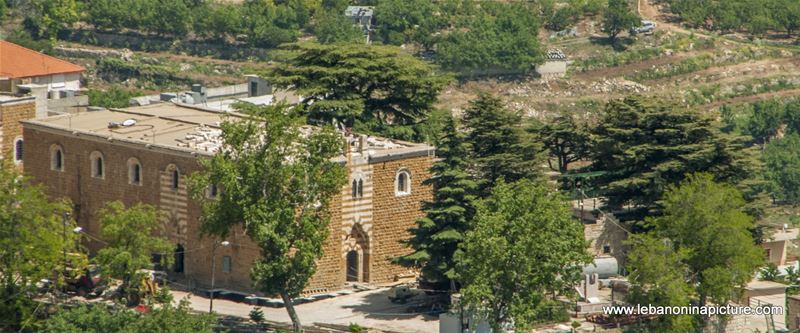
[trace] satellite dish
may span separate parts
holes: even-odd
[[[123,120],[122,126],[127,127],[132,126],[136,124],[136,120],[132,119],[128,119],[124,121]]]

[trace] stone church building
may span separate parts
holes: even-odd
[[[215,288],[253,293],[250,271],[251,264],[259,255],[258,247],[240,230],[231,233],[230,238],[222,240],[199,236],[200,204],[189,197],[186,176],[200,169],[196,159],[213,155],[220,144],[221,112],[195,106],[163,103],[125,109],[96,111],[23,121],[25,145],[24,172],[35,181],[44,185],[53,198],[68,197],[74,205],[74,216],[86,235],[83,240],[91,251],[102,248],[97,211],[109,201],[118,200],[129,206],[140,202],[157,206],[163,213],[164,234],[175,244],[174,265],[164,269],[176,278],[198,288],[206,288],[210,286],[212,259],[215,264]],[[346,154],[340,158],[349,171],[348,182],[339,195],[332,200],[330,234],[324,246],[324,255],[317,263],[317,272],[307,288],[306,293],[319,293],[342,288],[347,282],[386,283],[409,274],[408,269],[390,263],[389,258],[411,252],[401,241],[410,237],[408,230],[422,214],[421,203],[432,198],[432,189],[421,182],[427,178],[434,159],[434,148],[427,145],[345,133],[342,142],[347,145]],[[215,191],[209,188],[207,195],[214,196]]]

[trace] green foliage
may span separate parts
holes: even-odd
[[[245,33],[251,44],[257,46],[274,47],[282,43],[295,41],[299,33],[299,29],[304,28],[309,22],[312,9],[309,1],[295,0],[282,1],[262,0],[252,0],[239,4],[211,1],[196,1],[180,0],[163,2],[158,0],[92,0],[87,12],[85,20],[97,29],[119,31],[125,28],[147,33],[183,38],[192,32],[199,37],[221,39]]]
[[[410,230],[413,236],[406,242],[415,251],[409,254],[395,259],[396,262],[408,267],[421,267],[422,278],[431,283],[444,283],[456,279],[455,264],[454,258],[459,251],[458,247],[462,240],[474,213],[474,202],[477,183],[466,171],[468,164],[469,147],[465,142],[463,134],[459,133],[455,120],[451,116],[447,121],[437,145],[437,155],[440,159],[431,168],[432,177],[424,182],[435,189],[433,201],[424,203],[425,217],[417,220],[416,227]]]
[[[674,248],[678,251],[684,250],[688,252],[685,262],[693,274],[690,281],[697,284],[695,288],[702,303],[708,295],[717,304],[725,304],[730,300],[737,288],[749,282],[756,269],[763,261],[763,250],[754,243],[750,231],[754,226],[752,218],[742,211],[745,203],[740,192],[730,185],[715,183],[711,174],[692,174],[679,186],[671,186],[663,199],[664,215],[651,221],[659,235],[672,241]]]
[[[691,174],[678,186],[669,186],[662,203],[665,215],[647,220],[655,228],[649,235],[633,237],[629,265],[633,286],[631,296],[633,301],[659,305],[685,305],[693,297],[703,305],[709,300],[716,304],[727,304],[751,279],[756,270],[763,262],[763,250],[752,240],[751,229],[755,226],[751,217],[743,212],[745,203],[740,192],[730,185],[716,183],[710,174]],[[666,326],[656,331],[663,332],[687,332],[688,319],[683,316],[669,316],[658,319],[657,324]]]
[[[434,34],[443,28],[446,23],[440,15],[436,15],[438,4],[427,0],[411,0],[401,1],[383,0],[378,2],[375,11],[376,31],[385,44],[399,45],[413,41],[430,50],[436,42]]]
[[[32,329],[37,324],[35,310],[37,304],[31,299],[36,290],[35,284],[44,278],[54,280],[64,271],[62,251],[75,252],[77,245],[77,235],[71,231],[76,226],[73,220],[63,218],[63,214],[72,211],[68,202],[50,201],[42,187],[32,185],[12,163],[10,157],[0,160],[0,208],[0,277],[0,325],[0,331],[17,331],[22,327]]]
[[[360,333],[364,331],[363,327],[356,323],[350,323],[348,326],[348,330],[353,333]]]
[[[748,118],[744,133],[750,135],[758,142],[765,142],[775,135],[782,123],[783,117],[783,108],[781,104],[774,100],[762,101],[752,104],[752,112]]]
[[[630,271],[629,280],[632,284],[627,300],[633,304],[650,304],[658,306],[684,306],[690,302],[692,293],[691,287],[686,281],[685,273],[688,269],[684,262],[687,255],[686,251],[677,252],[664,241],[653,235],[633,235],[627,243],[633,248],[628,257],[627,267]],[[663,316],[649,323],[651,332],[672,332],[679,333],[692,331],[693,321],[691,317],[686,315],[675,315],[671,316]]]
[[[96,70],[97,74],[104,79],[108,81],[124,81],[133,78],[142,81],[148,81],[160,86],[166,85],[186,80],[178,76],[179,70],[175,67],[156,64],[145,63],[137,60],[131,61],[127,61],[116,58],[106,57],[98,60]]]
[[[524,331],[535,323],[552,319],[551,309],[558,301],[553,298],[556,294],[567,296],[574,295],[574,286],[579,280],[583,264],[591,260],[585,250],[583,227],[572,215],[565,199],[542,184],[529,180],[521,180],[510,185],[500,181],[487,199],[478,202],[475,218],[461,246],[463,251],[457,258],[459,275],[462,282],[462,303],[465,308],[485,318],[494,329],[499,330],[501,326],[513,321],[516,331]]]
[[[780,272],[776,264],[769,262],[766,266],[761,268],[760,273],[760,279],[768,281],[780,281]]]
[[[256,323],[260,323],[264,321],[265,317],[263,312],[260,307],[254,307],[249,313],[249,319]]]
[[[193,31],[197,34],[209,38],[223,39],[230,36],[234,37],[243,31],[243,23],[240,18],[243,14],[241,13],[242,9],[241,5],[226,3],[213,3],[194,10],[201,12],[195,16],[193,22]]]
[[[137,91],[125,90],[115,86],[105,91],[93,89],[88,90],[87,94],[89,98],[89,105],[96,106],[100,106],[108,108],[124,108],[129,106],[129,99],[143,95],[141,92]]]
[[[139,296],[139,282],[142,277],[140,270],[151,268],[153,255],[158,253],[162,259],[161,264],[166,266],[169,262],[173,248],[172,244],[165,238],[159,236],[163,231],[159,211],[153,206],[140,203],[130,207],[126,207],[119,201],[110,202],[98,212],[101,229],[100,235],[106,245],[103,249],[99,250],[95,258],[104,274],[123,281],[123,297],[132,297]]]
[[[79,17],[78,4],[75,0],[31,0],[28,5],[28,12],[25,19],[25,24],[35,37],[50,39],[55,39],[58,32],[74,23],[78,21]]]
[[[53,41],[49,39],[37,39],[33,38],[30,32],[24,29],[14,29],[9,35],[4,35],[6,41],[31,49],[40,52],[47,54],[53,54]]]
[[[766,146],[763,155],[763,159],[766,166],[766,178],[772,183],[772,192],[776,198],[791,204],[796,205],[800,203],[800,134],[793,132],[780,139],[774,140]]]
[[[177,307],[168,302],[158,307],[154,307],[149,314],[140,314],[134,311],[118,307],[109,307],[102,303],[98,303],[91,305],[84,305],[70,310],[61,310],[46,320],[40,332],[47,333],[121,333],[152,332],[177,333],[183,332],[213,333],[216,320],[214,316],[209,314],[197,314],[190,310],[188,300],[182,300]]]
[[[628,79],[636,81],[653,80],[662,79],[694,72],[709,68],[715,64],[714,57],[707,54],[684,59],[674,64],[669,64],[639,72],[635,74],[627,76]]]
[[[514,182],[521,179],[534,179],[541,176],[541,165],[543,161],[539,154],[542,150],[541,145],[530,137],[521,127],[522,119],[520,114],[506,109],[503,102],[497,98],[484,94],[470,103],[463,116],[464,125],[467,134],[466,138],[471,147],[470,157],[472,162],[471,171],[480,182],[481,193],[487,193],[501,178],[508,182]]]
[[[602,29],[606,33],[608,34],[611,40],[615,40],[618,34],[624,31],[635,27],[640,24],[640,18],[631,9],[628,0],[608,0],[608,5],[605,11]]]
[[[790,285],[796,285],[798,284],[798,280],[800,280],[800,270],[799,270],[794,266],[789,266],[785,268],[786,276],[786,283]]]
[[[786,31],[787,35],[792,35],[800,26],[800,3],[793,0],[732,0],[716,2],[689,0],[666,0],[672,12],[679,15],[683,19],[691,24],[725,32],[744,28],[752,34],[761,34],[769,30],[781,30]]]
[[[714,174],[717,180],[734,181],[746,178],[749,165],[740,158],[741,147],[733,140],[724,136],[715,128],[711,119],[697,112],[659,100],[653,100],[638,95],[609,102],[604,116],[593,131],[595,142],[592,169],[606,172],[596,179],[596,184],[608,199],[608,205],[616,210],[627,204],[637,208],[639,214],[658,211],[656,204],[668,186],[678,184],[687,173],[708,172]]]
[[[547,162],[550,169],[562,173],[567,172],[570,163],[578,161],[588,157],[591,151],[592,138],[588,124],[581,123],[571,115],[561,115],[550,121],[540,125],[535,123],[528,130],[532,132],[538,141],[542,142],[549,155]],[[556,159],[556,166],[553,165],[553,159]]]
[[[319,42],[323,44],[329,44],[343,42],[351,42],[353,43],[364,42],[366,38],[363,29],[355,25],[352,21],[339,12],[324,12],[317,17],[314,27],[314,32]]]
[[[443,35],[437,46],[436,61],[444,67],[456,71],[468,73],[476,71],[495,68],[510,70],[525,71],[531,69],[533,64],[541,62],[542,58],[542,51],[537,37],[540,24],[533,12],[534,8],[529,3],[517,2],[504,3],[498,2],[481,2],[479,10],[469,10],[469,15],[459,16],[455,22],[455,28]]]
[[[419,123],[427,118],[440,91],[448,81],[447,77],[437,75],[436,68],[403,52],[398,47],[357,44],[339,44],[323,45],[312,43],[291,44],[287,48],[287,61],[279,65],[269,73],[278,87],[291,87],[304,97],[302,108],[312,123],[329,123],[337,121],[361,131],[374,132],[401,138],[387,128]]]
[[[248,236],[259,246],[261,257],[255,260],[251,273],[255,289],[268,295],[280,295],[295,326],[295,331],[300,332],[300,324],[291,301],[299,295],[315,271],[315,261],[322,256],[322,246],[328,235],[330,217],[327,208],[333,196],[340,194],[345,178],[345,169],[332,159],[343,154],[340,134],[329,126],[309,131],[304,134],[303,119],[297,115],[297,109],[284,104],[262,107],[242,103],[236,106],[247,118],[228,118],[221,124],[223,145],[219,153],[210,158],[200,160],[203,171],[194,174],[191,178],[192,195],[203,204],[202,227],[204,233],[225,239],[234,228],[243,228]],[[204,190],[213,185],[222,189],[216,198],[207,198]]]

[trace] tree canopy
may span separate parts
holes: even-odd
[[[72,232],[76,225],[72,219],[65,219],[65,213],[72,212],[68,202],[50,201],[41,186],[32,185],[28,179],[23,177],[8,157],[0,160],[0,209],[0,276],[0,324],[0,330],[18,330],[22,327],[31,328],[36,324],[35,304],[30,296],[36,289],[35,284],[42,279],[55,280],[58,284],[65,269],[63,251],[75,252],[77,247],[77,234]]]
[[[535,13],[533,5],[523,2],[516,2],[506,3],[489,1],[480,3],[480,8],[468,10],[466,14],[458,16],[454,24],[456,29],[444,33],[437,45],[436,61],[446,68],[456,71],[467,73],[492,68],[521,71],[530,70],[535,63],[541,62],[543,53],[537,37],[540,24]]]
[[[471,171],[479,181],[482,194],[487,192],[498,181],[502,179],[508,182],[512,182],[522,179],[534,179],[541,175],[541,164],[542,160],[539,154],[542,149],[541,145],[530,137],[521,126],[522,118],[520,114],[506,109],[501,99],[483,94],[473,101],[465,111],[463,117],[464,126],[467,134],[466,139],[470,145]]]
[[[766,167],[766,177],[771,183],[773,189],[772,191],[778,199],[796,205],[800,202],[800,134],[793,132],[780,139],[774,140],[765,147],[763,157]]]
[[[635,27],[641,23],[638,15],[634,14],[630,7],[628,0],[609,0],[607,8],[605,12],[602,29],[608,34],[611,40],[615,40],[618,34],[624,31]]]
[[[725,1],[667,0],[670,10],[691,24],[725,32],[743,29],[755,34],[761,34],[769,30],[783,30],[789,35],[794,34],[800,26],[800,3],[793,0],[731,0]]]
[[[686,304],[687,298],[696,299],[702,306],[709,300],[716,304],[727,304],[742,287],[751,280],[758,267],[764,262],[763,250],[755,244],[750,232],[754,227],[753,219],[744,212],[745,203],[740,192],[731,185],[716,183],[710,174],[692,174],[677,186],[670,186],[664,197],[663,204],[664,215],[647,221],[655,228],[648,236],[634,238],[629,267],[634,291],[631,295],[634,301],[646,301],[656,305]],[[678,318],[663,318],[658,324],[670,326],[669,332],[685,332],[686,321]]]
[[[118,201],[109,202],[100,212],[99,217],[101,228],[100,236],[107,245],[97,252],[96,260],[104,273],[111,277],[122,279],[123,296],[139,298],[139,280],[141,276],[140,270],[151,268],[154,253],[160,255],[162,265],[168,265],[173,249],[172,244],[164,237],[159,212],[156,207],[140,203],[129,207]]]
[[[303,99],[301,108],[312,123],[329,123],[335,121],[363,132],[375,132],[394,137],[412,138],[413,134],[402,135],[390,127],[410,125],[426,120],[439,93],[449,79],[437,73],[436,68],[392,46],[366,45],[361,43],[321,45],[314,43],[289,44],[286,48],[287,54],[286,62],[278,65],[269,75],[278,87],[294,89]]]
[[[676,106],[660,100],[653,100],[640,96],[633,96],[609,102],[605,109],[605,114],[593,132],[595,139],[592,169],[605,172],[596,178],[596,184],[608,199],[608,206],[617,209],[631,204],[640,214],[659,211],[656,203],[669,186],[678,184],[687,173],[710,172],[717,180],[734,181],[747,177],[748,164],[740,158],[741,146],[719,132],[710,119],[695,111]]]
[[[585,122],[581,122],[571,115],[560,115],[554,119],[543,123],[534,122],[528,130],[540,141],[541,141],[549,156],[547,160],[550,169],[562,173],[567,172],[570,164],[590,156],[592,141],[590,127]],[[552,163],[555,159],[555,165]]]
[[[194,174],[191,181],[194,197],[203,203],[202,228],[206,234],[225,239],[234,227],[242,227],[246,233],[260,248],[261,257],[255,261],[250,273],[256,289],[268,295],[281,295],[297,333],[302,329],[292,302],[300,294],[315,271],[315,261],[322,256],[322,246],[328,235],[330,217],[327,208],[333,196],[340,193],[345,180],[345,169],[332,159],[343,154],[342,136],[330,126],[312,129],[303,125],[303,119],[297,116],[297,110],[284,104],[263,107],[239,103],[238,109],[249,117],[242,119],[225,119],[222,125],[223,145],[219,153],[208,159],[200,160],[204,170]],[[216,185],[220,190],[216,197],[208,198],[205,190]]]
[[[573,296],[575,284],[579,281],[583,263],[589,263],[590,258],[586,251],[582,224],[572,217],[567,201],[557,193],[543,185],[530,180],[521,180],[511,185],[501,181],[492,191],[491,196],[478,202],[475,218],[461,246],[462,251],[457,258],[459,275],[462,282],[462,303],[465,308],[485,318],[494,329],[499,330],[501,326],[513,322],[517,331],[523,331],[535,323],[552,319],[560,302],[553,298],[556,294]]]

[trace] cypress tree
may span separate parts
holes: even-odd
[[[469,222],[474,214],[473,202],[478,185],[467,171],[469,148],[463,134],[459,133],[454,119],[450,116],[445,122],[437,149],[437,155],[441,158],[431,168],[432,177],[424,182],[434,187],[434,200],[423,205],[426,216],[417,220],[417,226],[410,230],[414,236],[405,242],[416,251],[408,255],[394,258],[395,262],[408,267],[420,267],[424,281],[441,285],[450,281],[450,288],[455,288],[455,266],[454,257]]]
[[[742,157],[742,147],[733,140],[723,135],[714,125],[711,119],[695,111],[672,105],[660,100],[649,100],[641,96],[634,96],[611,102],[606,107],[606,114],[594,131],[596,142],[593,155],[593,169],[606,172],[596,180],[596,184],[607,198],[609,207],[616,209],[626,206],[634,208],[628,218],[639,219],[645,213],[658,214],[658,201],[669,186],[679,184],[688,173],[707,172],[714,175],[715,180],[734,183],[747,177],[749,165]]]
[[[472,173],[480,180],[480,187],[481,193],[488,193],[498,180],[503,179],[509,183],[522,179],[535,179],[541,176],[541,167],[543,160],[540,155],[543,146],[520,126],[523,122],[521,114],[507,110],[500,99],[482,93],[476,100],[472,101],[464,114],[464,123],[467,130],[466,140],[471,146],[470,152]]]

